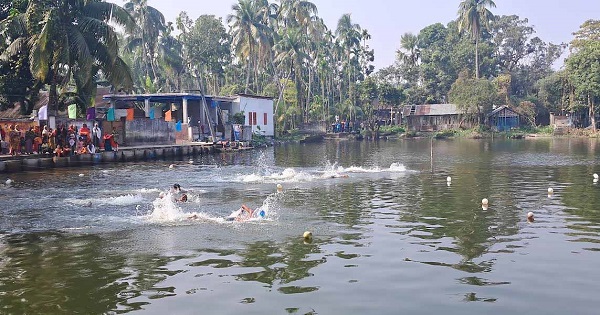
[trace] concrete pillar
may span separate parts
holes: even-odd
[[[127,162],[134,161],[135,161],[135,151],[133,150],[122,150],[122,159]]]
[[[145,105],[144,109],[145,113],[145,117],[149,118],[150,116],[150,102],[148,98],[147,97],[144,101]]]
[[[182,108],[183,114],[183,118],[182,122],[183,124],[187,124],[189,123],[188,118],[188,102],[187,98],[184,97],[183,99]]]

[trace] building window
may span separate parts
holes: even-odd
[[[257,125],[257,113],[255,112],[252,113],[253,119],[253,125]]]
[[[264,125],[267,125],[268,121],[267,117],[268,119],[267,113],[264,113],[264,117],[263,115],[264,119]]]

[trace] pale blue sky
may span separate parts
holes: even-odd
[[[378,69],[393,63],[401,35],[406,32],[418,33],[425,26],[438,22],[445,24],[456,18],[459,0],[422,0],[418,1],[392,0],[312,0],[318,7],[320,16],[324,19],[329,28],[334,29],[341,14],[350,13],[354,22],[367,29],[373,37],[369,44],[375,51],[375,64]],[[600,1],[596,0],[495,0],[497,7],[491,11],[498,15],[506,15],[515,14],[526,19],[535,27],[537,34],[542,40],[557,43],[568,42],[572,39],[572,35],[586,19],[600,19]],[[203,14],[213,14],[224,19],[231,11],[231,6],[237,1],[229,0],[148,0],[148,4],[160,10],[169,21],[174,21],[178,13],[185,10],[192,20]],[[124,0],[109,0],[122,5]]]

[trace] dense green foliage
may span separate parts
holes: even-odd
[[[578,124],[586,127],[588,116],[593,115],[599,98],[597,60],[600,22],[593,20],[587,22],[576,32],[564,70],[555,72],[552,67],[568,45],[547,43],[535,36],[535,30],[526,19],[516,16],[493,16],[493,0],[463,0],[457,4],[457,19],[446,24],[438,23],[427,26],[416,34],[408,33],[400,35],[396,63],[374,72],[374,52],[369,46],[371,34],[353,21],[350,14],[344,14],[333,29],[328,28],[318,14],[318,8],[312,2],[303,0],[237,0],[225,21],[212,15],[203,15],[193,20],[183,11],[174,22],[167,22],[161,12],[147,4],[147,0],[130,0],[121,7],[101,0],[0,0],[0,111],[16,102],[24,103],[23,112],[30,112],[39,89],[49,89],[51,108],[76,103],[83,107],[90,106],[97,84],[109,84],[118,89],[146,93],[197,90],[209,94],[252,93],[271,96],[275,99],[276,126],[278,133],[301,127],[305,123],[331,121],[336,114],[347,120],[360,120],[371,131],[379,128],[375,110],[410,104],[430,104],[454,102],[467,113],[486,114],[495,105],[510,105],[527,114],[532,125],[538,124],[536,118],[549,112],[570,112],[579,117]]]

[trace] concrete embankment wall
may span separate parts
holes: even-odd
[[[27,171],[37,171],[46,169],[70,167],[86,166],[102,164],[119,163],[168,159],[173,159],[211,154],[215,152],[213,145],[175,145],[173,146],[165,146],[125,148],[121,149],[117,152],[113,151],[108,151],[92,154],[85,154],[66,157],[36,156],[23,156],[16,158],[7,158],[0,161],[0,173],[11,173]]]

